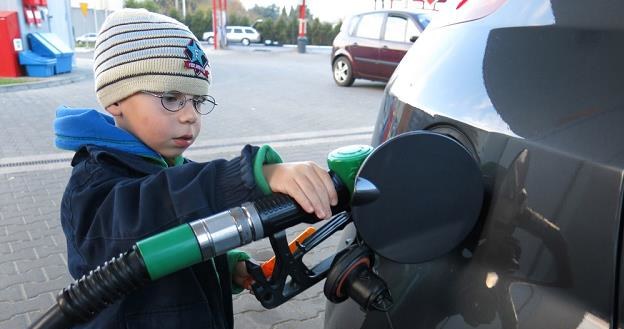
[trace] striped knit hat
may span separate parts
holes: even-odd
[[[172,18],[140,9],[124,9],[115,12],[107,17],[97,37],[94,54],[94,64],[95,86],[98,101],[104,108],[140,91],[160,92],[175,91],[191,95],[206,95],[211,81],[209,63],[195,36],[185,25]]]

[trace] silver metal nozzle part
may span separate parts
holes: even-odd
[[[264,238],[264,228],[261,220],[256,208],[252,202],[246,202],[241,205],[241,207],[245,213],[249,224],[252,228],[253,241],[256,241],[260,239]]]
[[[228,251],[247,244],[259,239],[263,238],[263,230],[261,222],[256,210],[252,203],[246,203],[241,207],[236,207],[209,217],[193,221],[189,224],[193,231],[199,244],[201,251],[203,260],[207,260],[216,256],[224,254]]]

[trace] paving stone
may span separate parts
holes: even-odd
[[[25,328],[31,323],[27,320],[27,316],[24,314],[18,314],[20,315],[15,315],[5,320],[0,320],[0,329],[8,329]],[[0,311],[1,314],[3,312],[1,311]]]
[[[9,234],[9,232],[6,228],[6,226],[11,225],[23,225],[25,221],[25,219],[23,215],[14,213],[12,216],[8,216],[10,215],[5,213],[2,220],[0,220],[0,225],[7,234]]]
[[[4,254],[6,254],[11,253],[12,251],[10,244],[11,243],[4,243],[0,244],[0,260],[2,256]]]
[[[271,328],[278,329],[318,329],[324,327],[324,321],[325,311],[319,311],[315,316],[311,318],[298,321],[288,321],[281,323],[276,324]]]
[[[41,247],[34,248],[36,253],[39,258],[47,258],[52,255],[62,255],[66,254],[66,249],[62,246],[56,246],[52,244]]]
[[[3,289],[0,289],[0,301],[15,302],[22,300],[25,298],[22,288],[22,286],[18,284],[16,284],[7,287]]]
[[[54,246],[54,243],[50,237],[44,237],[44,238],[36,240],[24,240],[9,242],[10,245],[14,252],[15,252],[29,248],[31,249],[35,249],[35,247],[48,246]]]
[[[28,212],[34,209],[36,210],[39,206],[34,202],[32,198],[29,199],[31,200],[25,199],[23,199],[20,203],[19,200],[16,204],[17,210],[22,213]]]
[[[17,274],[17,269],[15,264],[13,261],[1,262],[0,260],[0,277],[4,276],[13,275]]]
[[[66,239],[64,233],[59,229],[53,234],[49,236],[56,242],[56,245],[62,249],[64,254],[66,254]]]
[[[48,309],[54,303],[54,299],[51,294],[44,294],[33,298],[16,302],[8,302],[0,301],[0,322],[9,320],[13,317],[17,315],[22,315],[26,314],[30,312]]]
[[[24,221],[26,225],[37,224],[36,228],[44,228],[49,229],[49,225],[47,225],[46,221],[52,219],[54,222],[59,221],[58,216],[59,218],[59,213],[49,214],[41,214],[40,208],[37,208],[36,211],[31,211],[32,215],[28,216],[25,216]]]
[[[46,309],[40,309],[42,310],[37,310],[29,312],[26,314],[27,322],[28,320],[28,325],[30,325],[35,321],[45,314]],[[54,304],[50,304],[51,307]]]
[[[244,314],[256,318],[259,324],[261,324],[268,319],[266,317],[276,318],[281,316],[282,320],[287,319],[293,319],[300,320],[316,316],[317,311],[324,308],[325,303],[325,299],[321,291],[317,291],[317,293],[308,298],[294,299],[275,308],[270,310],[265,310],[257,300],[252,296],[244,296],[236,301],[234,305],[234,311],[237,316]],[[275,319],[271,319],[272,323],[279,322]],[[273,314],[269,316],[265,316],[265,314]],[[283,315],[288,314],[288,316]]]
[[[0,213],[5,214],[6,212],[11,210],[11,208],[16,209],[15,202],[15,201],[11,192],[7,192],[2,195],[0,195]]]
[[[44,222],[47,228],[51,230],[62,230],[62,225],[59,218],[55,218],[57,219],[47,220],[44,221]]]
[[[45,282],[46,279],[43,273],[40,269],[35,269],[25,272],[23,272],[18,275],[0,275],[0,289],[4,289],[12,286],[18,284],[30,282]]]
[[[37,259],[22,259],[15,262],[17,265],[20,272],[24,272],[29,271],[33,269],[39,269],[43,267],[52,265],[53,266],[59,265],[63,264],[60,254],[53,254],[46,257],[41,258]]]
[[[20,220],[23,216],[23,213],[19,210],[17,205],[15,204],[11,204],[9,205],[4,205],[0,207],[0,211],[3,215],[4,220],[8,220],[12,218],[20,218]]]
[[[30,223],[12,224],[6,225],[6,229],[7,229],[10,235],[15,234],[21,232],[31,232],[37,231],[42,229],[42,225],[40,222],[32,222]],[[43,228],[45,228],[44,224]]]
[[[282,314],[274,309],[269,311],[257,312],[247,312],[239,314],[234,315],[234,319],[235,327],[240,329],[247,328],[254,328],[258,329],[271,328],[274,323],[285,320],[285,318]]]
[[[70,278],[70,275],[67,268],[64,264],[60,264],[58,265],[52,265],[44,267],[43,270],[47,276],[49,280],[54,280],[60,277],[63,277]]]
[[[55,230],[48,229],[45,224],[41,223],[37,223],[40,225],[36,225],[36,228],[27,231],[27,232],[32,240],[41,239],[46,237],[55,236],[58,232]]]
[[[33,298],[39,295],[46,293],[51,293],[55,295],[64,287],[73,281],[67,277],[61,276],[58,278],[42,282],[27,282],[23,284],[24,289],[28,298]]]
[[[10,254],[2,255],[0,258],[0,265],[14,262],[15,261],[20,261],[29,259],[32,260],[36,259],[36,256],[33,249],[25,249]]]
[[[9,232],[5,225],[1,226],[7,233],[8,234],[4,236],[0,236],[0,244],[13,242],[24,241],[29,241],[30,239],[30,235],[29,237],[28,232],[23,230],[18,232]],[[0,263],[1,261],[2,257],[1,259],[0,257]]]

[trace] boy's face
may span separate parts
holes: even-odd
[[[152,95],[139,92],[119,102],[107,107],[106,110],[113,115],[117,126],[131,133],[167,160],[171,161],[176,157],[180,155],[193,143],[200,132],[201,122],[200,114],[195,110],[192,101],[187,101],[183,108],[176,112],[171,112],[162,107],[160,98]]]

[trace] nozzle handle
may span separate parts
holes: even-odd
[[[269,236],[301,223],[306,223],[313,224],[320,220],[313,214],[307,213],[299,206],[295,200],[284,194],[277,193],[255,200],[253,203],[262,223],[264,236]],[[348,209],[349,198],[349,193],[345,185],[335,173],[329,172],[338,196],[338,201],[337,205],[331,208],[332,214],[336,214]]]

